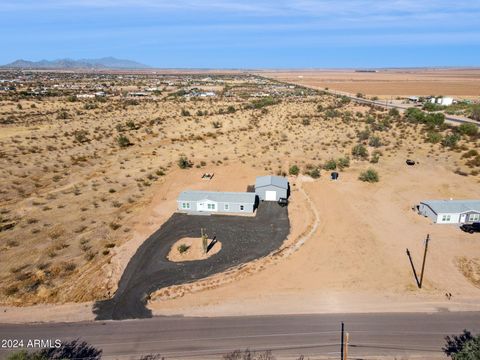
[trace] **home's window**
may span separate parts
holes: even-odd
[[[451,217],[450,215],[443,215],[442,220],[443,221],[450,221]]]
[[[480,214],[470,214],[469,217],[469,221],[476,222],[476,221],[480,221]]]
[[[243,211],[244,211],[244,205],[240,205],[240,210]]]
[[[182,208],[185,209],[190,209],[190,203],[184,203],[186,202],[182,203]]]
[[[229,204],[224,204],[224,210],[229,210]]]
[[[207,208],[210,210],[215,210],[215,204],[207,204]]]

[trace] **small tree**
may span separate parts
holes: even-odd
[[[289,169],[289,174],[292,175],[298,175],[300,171],[299,167],[296,165],[292,165]]]
[[[379,181],[379,176],[376,170],[372,169],[368,169],[360,174],[359,179],[360,180],[366,182],[374,183]]]
[[[446,343],[442,349],[446,355],[453,358],[453,359],[457,359],[455,355],[462,351],[466,343],[474,339],[470,331],[464,329],[462,334],[458,335],[446,336],[445,339]]]

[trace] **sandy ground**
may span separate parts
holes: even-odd
[[[381,309],[388,307],[408,310],[434,307],[466,309],[479,297],[479,291],[456,268],[457,257],[465,257],[474,264],[480,257],[478,235],[463,234],[454,227],[433,226],[409,209],[420,200],[432,198],[478,198],[479,168],[467,165],[466,151],[478,148],[480,138],[462,137],[456,150],[427,143],[421,126],[395,121],[385,128],[386,113],[353,103],[343,105],[329,95],[283,98],[279,104],[262,109],[243,109],[246,100],[186,101],[168,100],[124,106],[123,100],[111,99],[88,111],[82,102],[72,103],[53,98],[40,101],[22,101],[22,111],[13,100],[1,102],[0,116],[17,118],[19,124],[0,127],[2,185],[0,192],[3,219],[17,222],[16,228],[0,233],[0,302],[5,305],[59,303],[58,317],[50,304],[21,309],[1,307],[11,319],[34,321],[50,317],[80,319],[93,318],[89,306],[71,305],[111,296],[128,262],[143,241],[171,216],[176,208],[176,198],[183,189],[243,191],[255,181],[256,176],[286,171],[294,163],[305,173],[311,167],[321,167],[328,159],[351,155],[351,148],[360,141],[357,134],[368,129],[382,140],[379,150],[383,153],[378,164],[355,160],[337,183],[330,183],[326,170],[316,181],[304,175],[292,179],[292,201],[289,208],[292,231],[282,249],[271,257],[207,280],[155,294],[152,306],[156,314],[234,314],[239,313],[329,311]],[[416,291],[405,253],[406,246],[412,251],[416,264],[420,261],[423,240],[428,232],[432,237],[424,289]],[[371,166],[380,170],[380,183],[368,185],[357,180],[359,172]],[[179,169],[176,163],[181,153],[193,161],[194,167],[187,170]],[[121,150],[115,140],[120,133],[128,136],[134,144]],[[73,135],[77,130],[87,130],[90,141],[80,144]],[[197,110],[209,111],[209,116],[180,116],[182,107],[195,114]],[[140,128],[118,131],[117,125],[124,125],[127,120],[135,121]],[[413,156],[421,165],[405,168],[404,159]],[[233,114],[219,113],[231,104],[238,110]],[[69,113],[67,122],[56,117],[63,109]],[[216,173],[211,181],[201,179],[202,173]],[[445,291],[454,294],[451,301],[444,300]],[[445,137],[451,130],[445,128],[441,133]],[[222,123],[221,129],[212,125],[217,121]],[[469,177],[456,175],[459,169]],[[8,292],[15,285],[17,292]]]
[[[187,261],[202,260],[206,259],[212,256],[221,251],[221,242],[217,241],[207,253],[204,252],[202,238],[182,238],[175,243],[172,248],[167,257],[170,261],[177,262]],[[183,245],[189,248],[181,254],[179,247]],[[209,238],[208,243],[210,244],[212,240]]]
[[[312,237],[292,255],[270,265],[258,273],[208,291],[187,292],[180,298],[153,302],[152,309],[159,315],[178,314],[204,316],[289,313],[336,312],[429,311],[480,310],[480,289],[472,285],[457,269],[454,259],[460,256],[480,257],[480,236],[466,234],[449,225],[434,225],[410,209],[422,198],[468,198],[477,195],[478,183],[454,174],[438,176],[445,171],[433,160],[422,158],[418,167],[402,167],[403,159],[399,158],[381,167],[382,180],[377,184],[363,184],[356,179],[357,172],[352,169],[341,175],[340,181],[332,182],[325,178],[302,185],[319,213],[320,225]],[[424,239],[428,233],[431,237],[423,289],[417,290],[405,250],[410,248],[416,265],[420,267]],[[292,212],[293,222],[304,213]],[[452,292],[452,300],[446,299],[445,292]]]
[[[380,70],[376,73],[356,72],[352,70],[340,70],[336,71],[326,70],[273,71],[265,71],[258,74],[281,80],[321,88],[325,88],[352,93],[362,93],[369,96],[377,96],[381,98],[389,98],[399,96],[406,97],[415,95],[422,96],[437,95],[452,96],[462,98],[478,99],[480,92],[480,70],[476,69],[407,69],[395,70]]]

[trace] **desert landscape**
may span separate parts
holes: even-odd
[[[433,76],[434,72],[382,74],[332,72],[327,76],[309,72],[262,72],[260,76],[242,73],[157,73],[18,72],[1,73],[16,89],[0,91],[0,160],[1,166],[0,301],[5,321],[48,320],[48,313],[57,312],[57,320],[92,319],[92,302],[112,297],[125,267],[145,239],[154,232],[176,211],[176,198],[183,189],[242,191],[259,175],[287,175],[293,191],[288,209],[291,231],[281,248],[268,256],[196,282],[160,289],[151,295],[149,305],[154,314],[219,315],[332,312],[479,310],[480,280],[480,243],[477,236],[461,232],[456,226],[434,225],[411,209],[424,199],[477,198],[480,179],[480,136],[469,126],[446,125],[434,112],[421,115],[361,104],[308,87],[329,88],[378,96],[442,93],[442,82],[448,83],[449,95],[478,100],[479,89],[474,76],[452,71]],[[418,290],[405,251],[408,247],[419,267],[427,233],[431,236],[424,286]],[[330,171],[339,171],[339,180],[331,182]],[[368,80],[372,76],[382,77],[381,84]],[[202,179],[203,173],[215,173],[211,180]],[[405,159],[414,159],[416,166],[406,166]]]
[[[361,93],[371,97],[377,97],[381,99],[389,99],[399,97],[440,95],[468,99],[478,99],[480,92],[480,70],[474,68],[470,69],[457,69],[453,68],[439,69],[407,69],[354,70],[299,70],[285,71],[281,70],[275,71],[268,70],[257,73],[260,75],[277,79],[282,81],[300,84],[321,89],[330,89],[354,94]]]

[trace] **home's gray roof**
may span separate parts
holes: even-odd
[[[255,193],[243,192],[225,192],[203,191],[184,191],[178,196],[177,201],[192,201],[209,200],[217,202],[242,203],[249,203],[254,204],[256,196]]]
[[[431,208],[436,214],[443,213],[461,213],[469,211],[473,211],[480,212],[480,200],[427,200],[420,203],[424,204]]]
[[[255,188],[272,185],[279,187],[279,188],[288,189],[288,181],[285,177],[275,176],[260,176],[256,178]]]

